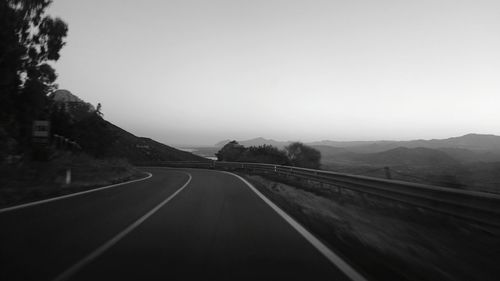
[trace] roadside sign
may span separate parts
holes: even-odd
[[[47,143],[49,142],[50,130],[50,122],[46,120],[35,120],[33,123],[33,142],[38,143]]]

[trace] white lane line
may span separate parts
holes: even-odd
[[[336,254],[331,250],[312,234],[308,231],[302,226],[266,197],[261,193],[250,183],[245,179],[238,175],[228,172],[223,172],[234,176],[238,178],[242,181],[254,192],[266,203],[275,211],[298,232],[311,244],[332,263],[348,277],[354,281],[366,281],[368,280],[356,271]]]
[[[66,270],[56,277],[53,281],[59,281],[66,280],[83,268],[85,266],[98,257],[126,236],[126,235],[139,226],[147,219],[159,210],[163,206],[176,196],[179,193],[189,184],[192,179],[191,174],[185,173],[189,177],[185,184],[175,192],[143,216],[130,225],[111,239],[102,245],[82,259]]]
[[[152,177],[151,173],[146,172],[147,176],[143,178],[139,179],[132,180],[125,182],[119,183],[98,188],[88,190],[80,192],[73,193],[61,196],[46,199],[32,202],[0,209],[0,213],[11,211],[19,209],[33,206],[59,200],[68,198],[85,194],[98,191],[104,190],[110,188],[119,186],[148,179]]]

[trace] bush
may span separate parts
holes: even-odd
[[[270,145],[252,146],[247,148],[235,141],[231,141],[219,150],[216,154],[218,161],[249,162],[274,164],[283,165],[293,165],[298,167],[302,167],[316,169],[320,167],[320,162],[321,156],[320,152],[301,143],[293,143],[286,147],[284,151]]]
[[[320,167],[321,153],[317,150],[311,147],[307,146],[299,142],[295,142],[285,147],[286,152],[289,160],[291,164],[295,166],[314,169],[318,169]]]
[[[215,154],[217,158],[218,161],[240,161],[241,155],[245,152],[246,148],[238,143],[237,141],[233,140],[222,147],[220,151]]]
[[[240,161],[247,162],[266,163],[273,164],[286,165],[290,163],[285,152],[277,148],[270,145],[261,145],[263,146],[251,147],[247,148],[245,152],[241,155]]]

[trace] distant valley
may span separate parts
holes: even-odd
[[[377,141],[332,141],[328,140],[305,143],[307,145],[314,147],[322,153],[323,163],[348,160],[356,161],[360,161],[365,157],[367,160],[378,156],[358,155],[359,154],[367,154],[388,152],[386,160],[390,160],[396,157],[395,152],[390,152],[392,149],[405,148],[411,149],[418,148],[418,152],[430,155],[433,150],[437,157],[441,157],[445,154],[460,162],[495,162],[500,161],[500,136],[480,134],[468,134],[463,136],[444,139],[398,141],[385,140]],[[246,147],[252,146],[271,145],[280,148],[287,146],[292,141],[278,141],[261,137],[237,142]],[[214,156],[214,153],[231,140],[225,140],[217,143],[213,146],[195,147],[189,147],[190,151],[196,154],[206,156]],[[403,151],[410,153],[411,150],[395,150],[400,152],[397,157],[405,157],[411,155],[406,155]],[[417,157],[418,153],[412,153],[412,157]],[[429,150],[423,150],[419,148],[427,148]],[[379,158],[384,156],[379,154]]]
[[[385,140],[379,141],[332,141],[328,140],[305,143],[321,152],[322,158],[321,162],[324,169],[342,172],[383,178],[387,176],[383,167],[390,168],[392,178],[401,180],[461,188],[466,188],[494,192],[500,192],[500,136],[480,134],[468,134],[463,136],[444,139],[398,141]],[[238,141],[241,145],[248,146],[271,145],[282,149],[292,141],[278,141],[260,137],[254,139]],[[213,157],[216,152],[231,140],[224,140],[212,146],[200,147],[189,147],[192,153],[205,157]]]

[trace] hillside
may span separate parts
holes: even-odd
[[[401,147],[382,152],[367,154],[355,154],[351,156],[353,160],[373,165],[409,166],[454,166],[459,164],[459,162],[451,157],[447,154],[438,150],[420,147],[418,148],[410,148]]]
[[[66,90],[59,90],[51,95],[53,102],[53,112],[51,117],[52,125],[52,133],[64,136],[77,142],[82,148],[82,150],[97,157],[112,157],[125,158],[134,163],[157,161],[202,161],[207,159],[188,152],[182,151],[158,142],[148,138],[140,137],[134,135],[104,119],[101,114],[91,105],[82,100],[75,95]]]
[[[444,152],[438,150],[425,148],[410,148],[400,147],[382,152],[372,153],[354,153],[340,148],[328,149],[328,147],[321,147],[320,152],[327,154],[328,156],[323,156],[323,163],[340,163],[353,165],[358,164],[378,166],[455,166],[461,164],[456,160]]]
[[[148,138],[142,137],[138,137],[126,131],[107,121],[106,122],[110,129],[116,137],[116,139],[111,145],[109,149],[108,155],[115,157],[121,157],[126,158],[133,163],[136,163],[152,161],[202,161],[207,159],[188,152],[176,149]]]

